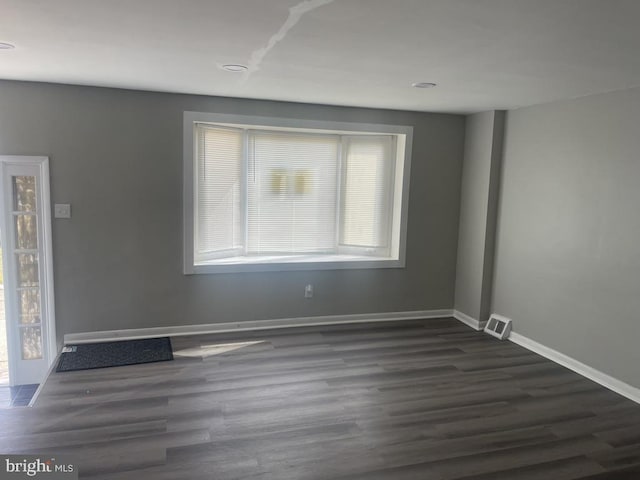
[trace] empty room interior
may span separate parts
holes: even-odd
[[[640,3],[636,0],[143,0],[0,0],[0,478],[287,480],[512,480],[640,479]]]

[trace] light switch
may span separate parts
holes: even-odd
[[[71,218],[71,205],[69,204],[55,204],[54,207],[54,217],[57,218]]]

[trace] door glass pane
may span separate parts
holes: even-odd
[[[16,254],[17,260],[17,267],[18,285],[19,287],[28,286],[39,286],[38,265],[38,261],[37,254]]]
[[[37,217],[34,215],[29,214],[25,215],[15,215],[15,244],[17,249],[37,249]]]
[[[42,358],[42,344],[41,327],[37,326],[38,327],[28,327],[20,328],[21,350],[23,360],[33,360]]]
[[[35,176],[12,176],[13,192],[13,211],[35,211],[36,207],[36,181]]]
[[[21,290],[18,293],[18,306],[20,319],[20,323],[25,324],[40,323],[40,293],[39,288],[31,288],[27,289]]]

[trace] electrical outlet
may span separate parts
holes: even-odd
[[[71,218],[71,205],[69,204],[55,204],[54,207],[54,217],[57,218],[67,218],[67,219]]]
[[[309,284],[307,285],[306,286],[304,292],[304,297],[307,298],[312,298],[313,296],[313,285]]]

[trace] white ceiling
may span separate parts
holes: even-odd
[[[16,44],[15,50],[0,50],[0,78],[329,104],[464,113],[495,109],[506,109],[632,87],[640,85],[640,0],[146,0],[0,0],[0,41]],[[243,63],[251,67],[247,74],[233,74],[217,68],[223,63]],[[411,88],[412,82],[437,82],[438,88],[423,90]]]

